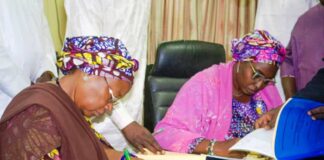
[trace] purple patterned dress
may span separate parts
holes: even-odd
[[[249,133],[254,130],[254,124],[255,122],[260,116],[261,115],[267,111],[265,103],[261,99],[256,96],[253,96],[249,102],[245,103],[240,102],[234,98],[233,97],[232,106],[233,107],[232,114],[232,118],[229,131],[225,138],[227,140],[235,138],[241,138],[248,134]]]
[[[230,126],[228,133],[225,137],[226,141],[234,138],[241,138],[243,137],[254,130],[254,124],[257,119],[264,113],[267,112],[266,104],[264,102],[258,95],[256,95],[252,97],[250,101],[246,103],[240,102],[234,98],[233,97],[232,104],[232,118]],[[205,138],[201,137],[197,138],[190,144],[189,149],[189,153],[192,153],[198,144],[204,140]]]

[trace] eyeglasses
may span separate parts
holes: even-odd
[[[109,87],[109,92],[111,96],[111,100],[110,98],[109,103],[112,103],[114,105],[118,104],[119,99],[114,96],[112,91]]]
[[[276,83],[274,79],[271,79],[267,78],[261,73],[255,69],[250,61],[249,62],[249,63],[253,72],[252,79],[256,81],[257,82],[263,81],[261,82],[264,82],[262,83],[266,85],[269,84],[274,84]]]
[[[108,86],[108,90],[110,95],[111,95],[111,100],[110,98],[109,103],[113,103],[111,104],[116,105],[119,103],[119,98],[115,97],[113,94],[113,92],[109,85],[108,80],[107,81],[106,77],[104,77]]]

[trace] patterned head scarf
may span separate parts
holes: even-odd
[[[119,40],[112,37],[98,36],[100,37],[92,36],[81,36],[77,37],[67,38],[64,44],[63,50],[58,57],[57,66],[62,70],[63,74],[67,74],[70,71],[74,69],[79,69],[86,73],[90,75],[95,75],[105,77],[118,79],[127,81],[132,83],[134,78],[133,72],[137,71],[139,64],[136,59],[132,59],[123,43]]]
[[[276,64],[280,64],[283,62],[286,55],[286,51],[284,46],[277,40],[266,31],[264,30],[256,30],[244,36],[240,39],[234,39],[232,42],[232,52],[234,61],[250,61],[262,63]]]

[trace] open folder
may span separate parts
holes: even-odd
[[[240,141],[230,148],[230,150],[236,150],[256,152],[276,159],[291,160],[307,158],[313,157],[324,156],[324,120],[312,120],[310,116],[306,113],[312,109],[320,106],[324,106],[324,104],[322,103],[310,100],[296,98],[292,98],[285,103],[278,115],[276,127],[272,130],[258,129],[252,132],[244,137]]]

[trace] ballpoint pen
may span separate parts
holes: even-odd
[[[164,128],[161,128],[151,134],[153,135],[154,136],[162,132],[163,130],[164,132]]]
[[[124,150],[124,155],[126,160],[131,160],[129,152],[126,147]]]
[[[120,160],[131,160],[131,157],[136,157],[134,158],[138,157],[136,155],[131,153],[125,148],[124,151],[124,153]]]

